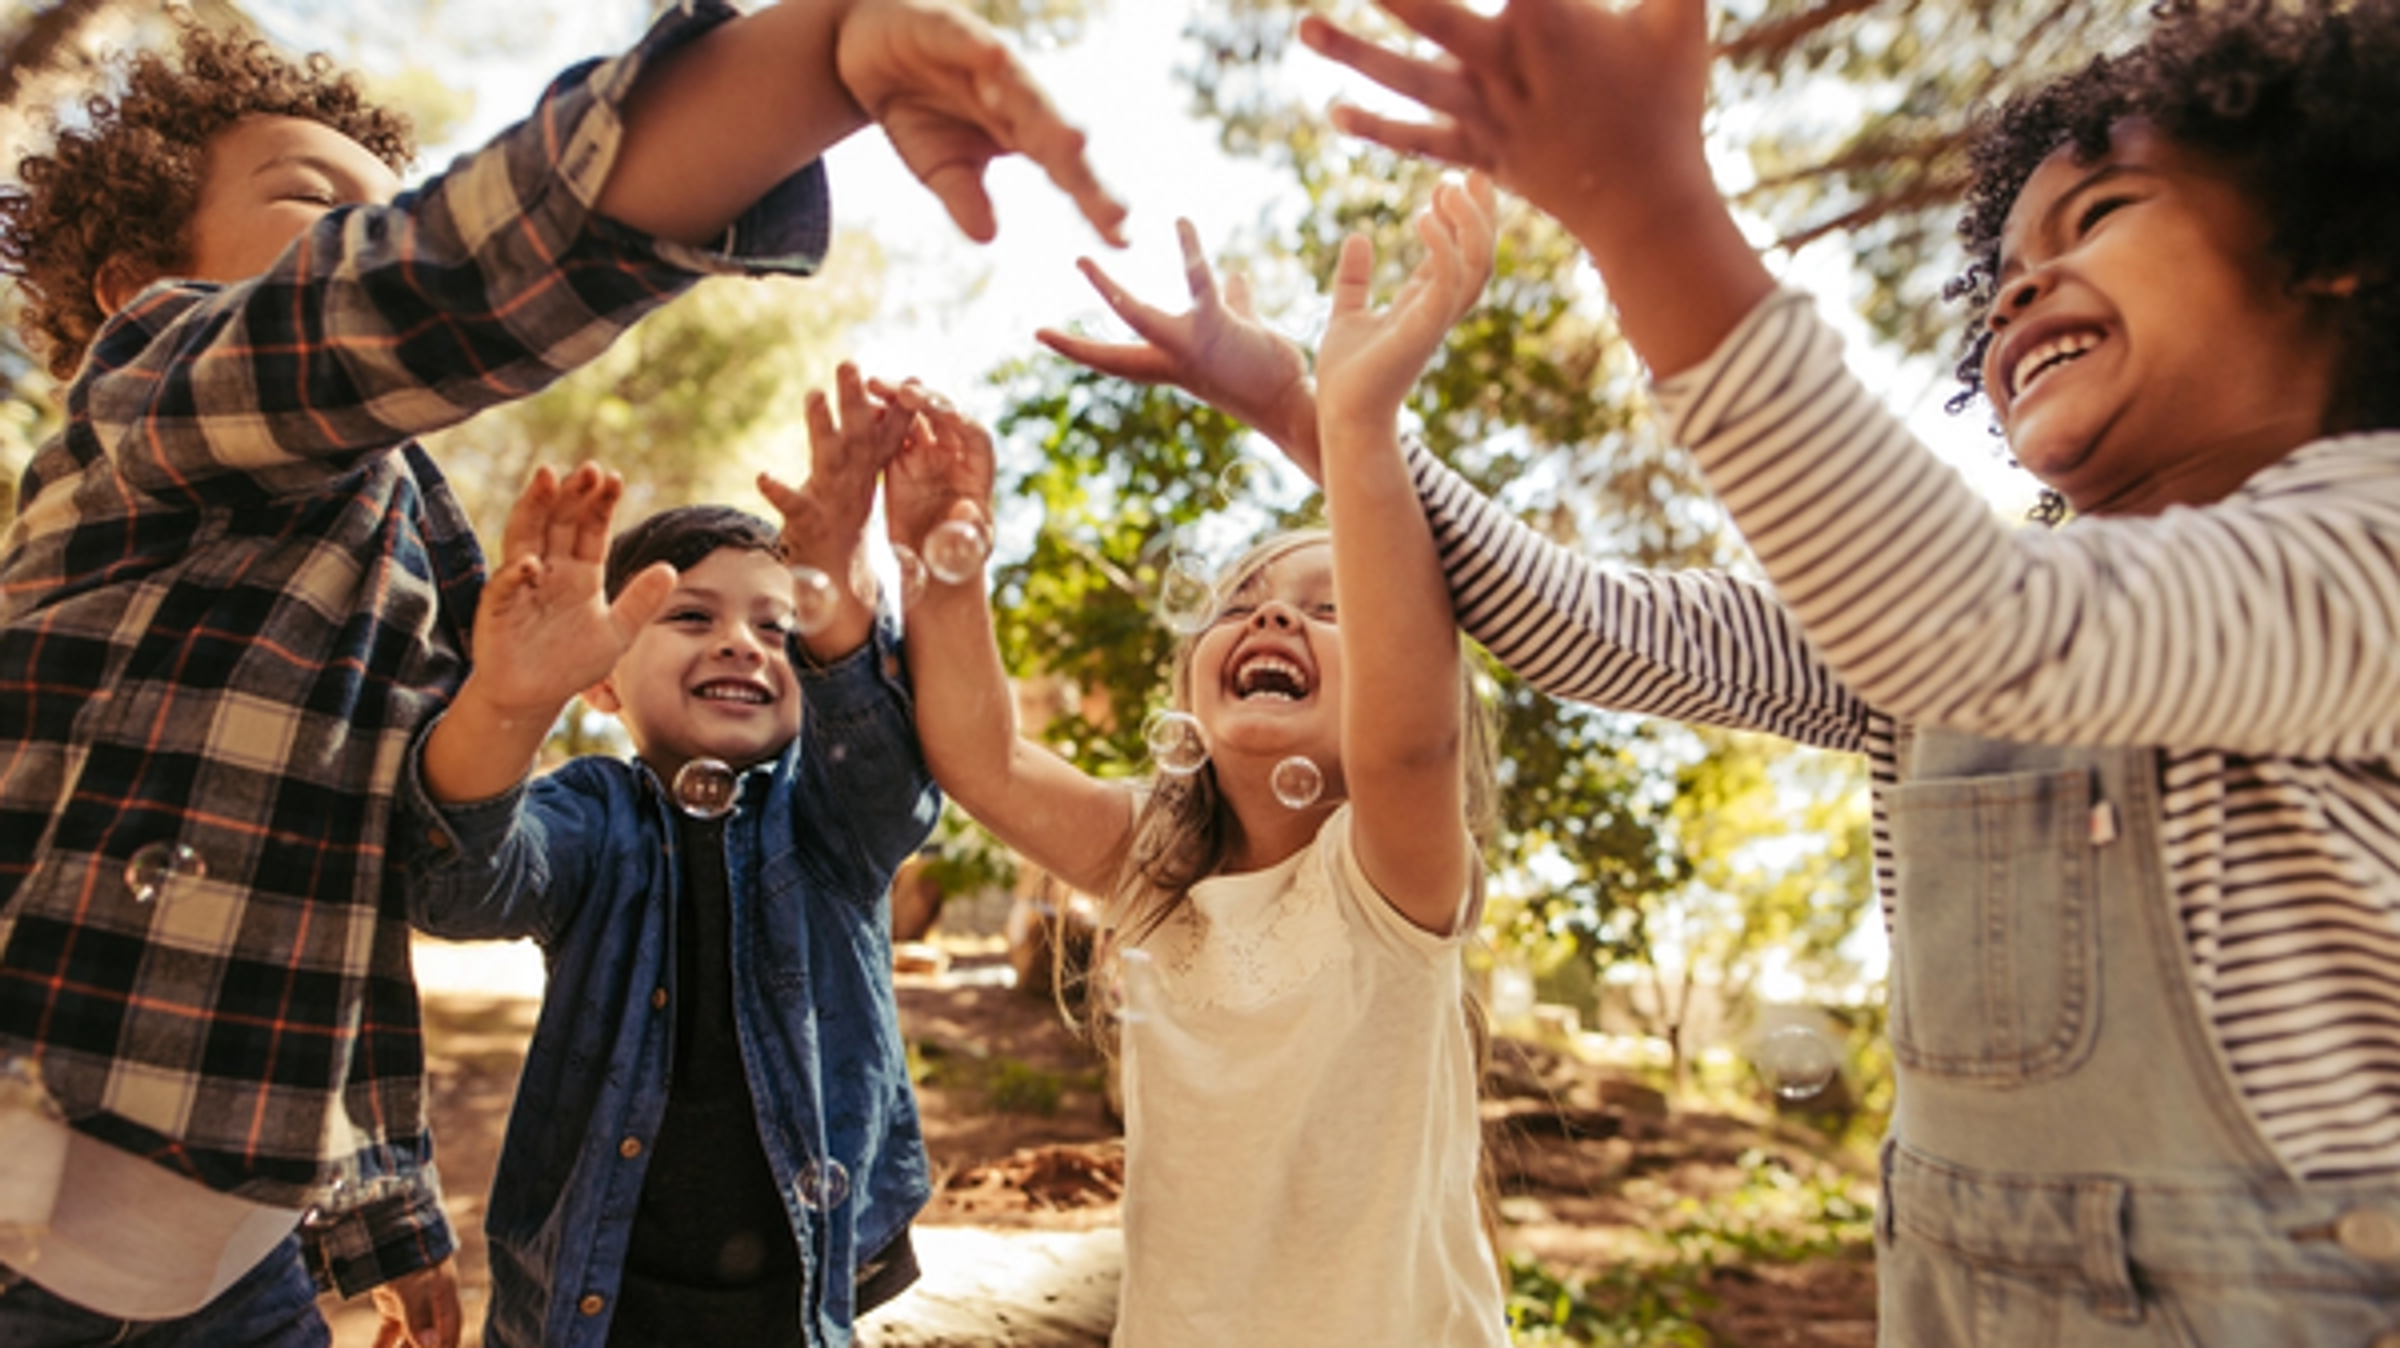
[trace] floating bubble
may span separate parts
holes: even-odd
[[[42,1238],[48,1231],[65,1169],[69,1135],[64,1114],[42,1081],[38,1064],[30,1058],[15,1056],[0,1060],[0,1262],[20,1270],[39,1257]]]
[[[1324,788],[1323,773],[1312,760],[1304,756],[1292,756],[1279,761],[1270,772],[1270,786],[1277,799],[1288,808],[1297,810],[1307,808],[1318,800]]]
[[[803,637],[816,634],[832,623],[841,608],[842,596],[832,577],[822,570],[806,565],[789,567],[794,586],[792,631]]]
[[[830,1158],[813,1158],[803,1165],[794,1182],[794,1194],[805,1208],[822,1212],[838,1208],[849,1196],[851,1185],[849,1172],[840,1161]]]
[[[1157,991],[1157,972],[1153,958],[1146,950],[1127,948],[1118,952],[1103,987],[1103,993],[1107,1014],[1121,1025],[1139,1025],[1148,1019]]]
[[[1840,1050],[1828,1035],[1812,1027],[1785,1024],[1760,1038],[1753,1053],[1754,1065],[1779,1098],[1791,1101],[1806,1100],[1825,1090],[1841,1068]]]
[[[207,871],[205,861],[197,851],[185,844],[155,840],[137,849],[128,860],[124,873],[125,883],[136,903],[152,903],[163,897],[170,885],[185,884],[205,878]]]
[[[1197,561],[1180,554],[1170,558],[1160,575],[1155,608],[1161,622],[1179,635],[1190,636],[1208,627],[1218,612],[1213,582]]]
[[[1216,480],[1215,493],[1220,504],[1232,507],[1246,498],[1259,493],[1267,479],[1267,473],[1260,465],[1250,459],[1237,459],[1226,467]]]
[[[925,560],[913,549],[904,544],[894,543],[892,547],[902,609],[913,607],[922,597],[927,586],[928,570]]]
[[[1189,714],[1175,711],[1163,711],[1155,714],[1144,725],[1144,737],[1154,764],[1162,772],[1180,776],[1197,772],[1207,761],[1208,751],[1203,731],[1197,719]]]
[[[924,562],[933,578],[945,584],[956,585],[978,578],[993,549],[992,532],[978,520],[952,519],[937,525],[924,539]]]
[[[739,775],[725,762],[711,758],[699,758],[688,762],[674,775],[673,793],[679,806],[688,816],[699,819],[719,819],[733,811],[739,790]]]

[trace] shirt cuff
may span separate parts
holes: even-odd
[[[375,1199],[342,1213],[317,1213],[300,1225],[304,1260],[318,1288],[350,1298],[406,1275],[433,1267],[455,1254],[456,1240],[442,1207],[438,1174],[430,1160],[406,1173],[387,1177],[385,1189]]]

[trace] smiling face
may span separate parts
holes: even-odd
[[[2270,254],[2266,220],[2223,169],[2137,120],[2117,125],[2108,150],[2097,162],[2079,162],[2070,147],[2056,152],[2031,176],[2012,208],[2001,240],[1999,281],[1982,368],[1984,388],[2017,460],[2086,514],[2143,514],[2221,499],[2257,471],[2324,431],[2340,352],[2325,300],[2288,285],[2286,269]]]
[[[714,757],[740,770],[773,757],[789,745],[800,729],[801,703],[785,637],[793,618],[793,582],[784,567],[767,554],[745,548],[721,548],[681,573],[677,587],[654,619],[637,634],[606,681],[586,694],[593,706],[621,718],[641,758],[664,781],[693,759]]]
[[[399,180],[389,167],[357,141],[323,123],[302,117],[258,114],[242,118],[216,133],[209,141],[198,204],[190,224],[188,255],[179,275],[227,284],[265,273],[291,242],[335,206],[387,202],[398,192]]]
[[[1295,754],[1309,757],[1326,777],[1328,799],[1338,796],[1341,642],[1335,616],[1331,550],[1323,541],[1313,541],[1273,556],[1236,584],[1214,623],[1197,637],[1188,665],[1192,712],[1205,729],[1222,782],[1230,765],[1245,762],[1271,763]]]

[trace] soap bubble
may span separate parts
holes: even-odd
[[[1759,1038],[1753,1053],[1753,1063],[1775,1094],[1787,1101],[1807,1100],[1825,1090],[1840,1070],[1841,1052],[1829,1035],[1808,1025],[1786,1024]]]
[[[794,588],[793,630],[803,637],[813,635],[832,623],[841,608],[842,596],[833,578],[824,571],[804,565],[790,567]]]
[[[686,763],[674,776],[673,795],[683,812],[696,819],[712,820],[722,818],[733,811],[739,792],[739,779],[735,771],[725,762],[711,758],[699,758]]]
[[[1270,786],[1279,802],[1292,809],[1304,809],[1316,802],[1322,794],[1324,783],[1323,773],[1312,760],[1304,756],[1293,756],[1284,759],[1275,765],[1270,774]]]
[[[933,577],[945,584],[957,585],[979,577],[993,547],[991,531],[977,520],[953,519],[942,523],[929,532],[924,541],[924,562]]]
[[[1155,608],[1161,622],[1178,635],[1189,636],[1207,628],[1217,614],[1217,602],[1213,582],[1197,560],[1179,554],[1169,559],[1160,576]]]
[[[1135,1025],[1147,1020],[1157,992],[1157,970],[1152,956],[1146,950],[1128,947],[1118,953],[1102,990],[1108,1015],[1122,1025]]]
[[[803,1206],[813,1211],[825,1212],[839,1207],[849,1195],[851,1187],[850,1175],[843,1163],[831,1158],[812,1158],[801,1167],[794,1183],[795,1195]]]
[[[1204,734],[1198,720],[1190,714],[1176,711],[1165,711],[1154,714],[1145,724],[1144,737],[1154,764],[1161,772],[1179,776],[1195,773],[1207,762],[1208,751]]]
[[[892,550],[899,591],[900,605],[904,610],[915,605],[922,598],[927,585],[928,571],[926,562],[915,550],[904,544],[893,543]]]
[[[171,885],[181,885],[204,879],[207,873],[205,861],[195,849],[181,843],[154,841],[136,849],[125,866],[124,881],[136,903],[150,903],[161,899]]]

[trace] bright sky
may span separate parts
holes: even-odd
[[[981,376],[1003,361],[1033,352],[1035,328],[1083,323],[1106,329],[1113,322],[1073,266],[1077,256],[1095,255],[1138,296],[1175,308],[1184,292],[1173,221],[1188,215],[1211,250],[1276,218],[1289,218],[1287,179],[1269,168],[1230,159],[1217,149],[1212,126],[1189,115],[1189,92],[1173,71],[1189,54],[1180,34],[1196,8],[1192,0],[1095,0],[1099,14],[1079,43],[1023,53],[1067,118],[1090,134],[1090,155],[1104,181],[1132,206],[1128,249],[1112,253],[1040,174],[1018,160],[996,165],[990,184],[1000,219],[1000,240],[987,248],[970,245],[871,130],[838,147],[829,160],[838,224],[872,233],[889,259],[884,311],[861,336],[856,359],[872,374],[920,377],[985,416],[999,410]],[[2030,482],[2002,465],[1979,412],[1951,418],[1939,409],[1952,387],[1946,362],[1901,367],[1872,349],[1843,297],[1848,281],[1844,251],[1831,244],[1780,268],[1788,279],[1829,297],[1822,310],[1849,335],[1853,366],[1998,505],[2015,510],[2030,496]],[[551,74],[579,56],[619,49],[633,33],[599,13],[614,6],[568,4],[547,33],[547,46],[522,51],[478,81],[478,109],[464,144],[476,143],[526,110]],[[1327,89],[1367,97],[1361,83],[1303,53],[1294,59],[1323,69]]]

